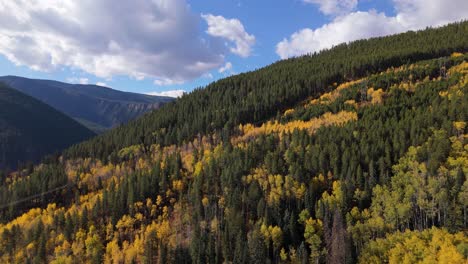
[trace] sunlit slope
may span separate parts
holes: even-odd
[[[280,109],[266,121],[236,123],[233,127],[199,135],[178,145],[136,144],[115,150],[109,162],[93,157],[54,160],[35,168],[31,175],[24,172],[13,174],[3,181],[1,189],[2,221],[0,225],[0,259],[6,263],[34,261],[65,263],[87,262],[106,263],[340,263],[396,263],[426,261],[432,263],[465,263],[467,256],[466,223],[468,183],[468,132],[466,127],[468,108],[468,55],[454,52],[449,56],[402,65],[341,82],[327,83],[328,92],[306,97],[294,104]],[[52,188],[61,188],[53,193],[36,187],[36,182],[48,174],[46,184]]]
[[[240,123],[256,123],[264,121],[310,96],[315,97],[334,88],[332,84],[360,78],[369,74],[381,71],[393,66],[396,67],[412,63],[419,60],[448,56],[455,51],[463,52],[468,50],[468,21],[434,29],[428,29],[416,32],[409,32],[392,36],[362,40],[337,46],[319,53],[281,61],[264,68],[217,81],[202,89],[198,89],[174,103],[170,103],[152,113],[83,144],[71,148],[67,154],[73,157],[85,157],[89,156],[106,159],[115,157],[119,149],[140,143],[168,145],[191,140],[198,134],[204,134],[223,130],[230,131]]]

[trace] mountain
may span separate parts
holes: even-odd
[[[1,262],[72,263],[371,263],[465,263],[468,258],[468,203],[468,38],[468,21],[438,28],[355,42],[318,53],[279,62],[262,69],[221,80],[185,96],[125,125],[69,148],[57,160],[50,160],[28,173],[14,173],[0,177],[0,258]]]
[[[45,155],[60,151],[74,144],[89,138],[95,135],[94,133],[74,120],[43,103],[29,96],[15,90],[0,82],[0,169],[11,168],[15,168],[18,162],[37,161]]]
[[[3,76],[0,80],[15,89],[38,99],[73,118],[94,131],[101,132],[118,125],[123,124],[165,104],[174,100],[173,98],[147,95],[118,91],[105,87],[94,85],[71,84],[54,81],[31,79],[14,76]]]
[[[75,156],[96,156],[105,160],[112,154],[125,147],[141,143],[148,145],[155,144],[165,145],[181,143],[191,139],[198,135],[223,130],[227,133],[242,123],[256,123],[261,122],[294,105],[308,96],[317,96],[332,89],[331,84],[357,78],[394,66],[398,66],[416,61],[450,55],[454,51],[468,51],[468,21],[449,25],[445,27],[432,29],[358,41],[348,44],[341,44],[329,50],[292,59],[280,61],[262,69],[219,80],[202,89],[197,89],[190,94],[139,119],[72,148],[66,153]]]

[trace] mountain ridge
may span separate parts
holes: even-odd
[[[125,123],[145,113],[158,108],[164,104],[173,101],[175,98],[154,96],[120,91],[111,88],[95,85],[71,84],[52,80],[34,79],[10,75],[0,77],[0,81],[7,83],[11,87],[42,101],[47,104],[75,119],[81,121],[86,125],[92,124],[96,124],[100,126],[102,131]]]
[[[46,155],[58,152],[71,145],[94,136],[95,134],[74,120],[50,106],[28,95],[22,93],[0,82],[0,139],[1,143],[0,154],[0,168],[15,168],[18,163],[29,161],[36,162]]]

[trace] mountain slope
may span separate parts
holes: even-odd
[[[18,162],[37,161],[45,155],[58,151],[60,151],[69,146],[94,136],[94,133],[72,119],[49,106],[27,95],[21,93],[11,88],[0,82],[0,169],[17,167]]]
[[[341,47],[316,56],[290,60],[256,72],[225,79],[165,106],[161,109],[85,143],[74,146],[62,157],[36,167],[31,173],[17,172],[0,178],[0,262],[5,263],[258,263],[466,263],[468,242],[468,179],[468,46],[466,22],[446,27],[350,44],[348,57],[341,56]],[[337,74],[350,63],[363,74]],[[219,102],[221,93],[233,102]],[[236,116],[252,106],[250,115]],[[310,89],[310,96],[295,97]],[[264,92],[262,98],[256,96],[257,90]],[[244,77],[253,83],[241,83]]]
[[[434,29],[428,29],[416,32],[409,32],[392,36],[356,41],[349,44],[342,44],[319,53],[282,61],[261,69],[220,80],[209,85],[205,88],[196,90],[173,103],[168,104],[148,115],[70,149],[67,154],[76,157],[84,157],[91,156],[106,159],[117,150],[139,143],[168,145],[189,140],[199,134],[209,133],[225,129],[228,132],[240,123],[258,123],[275,115],[280,111],[290,107],[309,96],[316,96],[333,88],[330,84],[356,78],[394,66],[398,66],[420,60],[448,56],[454,51],[468,51],[468,21]]]
[[[161,146],[133,145],[116,151],[118,156],[107,162],[92,157],[58,160],[38,167],[28,176],[10,175],[0,186],[0,262],[5,263],[49,262],[70,263],[305,263],[466,263],[468,240],[466,233],[468,208],[468,131],[467,127],[468,99],[468,53],[455,53],[449,56],[407,64],[339,83],[330,83],[330,91],[306,98],[262,122],[238,124],[233,129],[207,133],[179,145]]]
[[[174,100],[174,98],[153,96],[119,91],[104,87],[93,85],[87,85],[69,84],[55,81],[31,79],[14,76],[3,76],[0,80],[11,87],[42,101],[60,111],[77,120],[90,128],[101,131],[127,122],[147,112],[157,108],[168,102]]]

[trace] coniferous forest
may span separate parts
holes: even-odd
[[[0,263],[389,263],[466,263],[468,256],[468,127],[468,21],[442,27],[343,44],[321,52],[278,62],[265,68],[220,80],[182,97],[138,119],[68,149],[59,155],[50,156],[39,165],[19,168],[16,172],[0,173]]]

